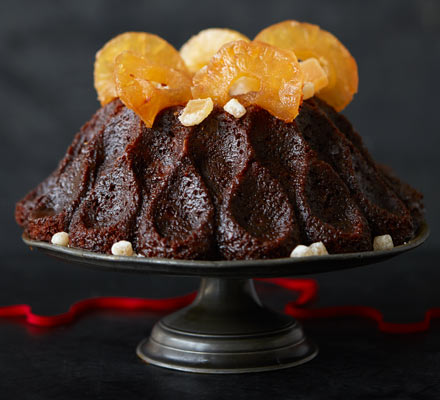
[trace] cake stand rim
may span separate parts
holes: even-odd
[[[421,225],[416,236],[405,244],[397,246],[390,250],[361,252],[292,258],[263,259],[253,260],[219,260],[215,261],[203,260],[189,260],[132,256],[116,256],[74,248],[57,246],[47,242],[32,240],[23,234],[22,239],[31,249],[35,248],[56,258],[74,262],[100,269],[144,273],[156,273],[170,275],[193,276],[209,276],[237,278],[268,277],[294,276],[333,271],[377,263],[411,250],[423,244],[429,236],[430,232],[428,224],[425,220]]]

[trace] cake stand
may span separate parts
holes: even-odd
[[[316,345],[306,337],[300,324],[290,316],[273,311],[262,305],[256,293],[252,278],[264,278],[294,276],[338,270],[380,262],[415,248],[423,243],[429,235],[429,227],[424,223],[416,237],[409,242],[392,250],[295,258],[241,261],[207,261],[115,256],[68,248],[23,238],[27,245],[57,258],[104,270],[202,277],[198,294],[192,304],[161,319],[154,327],[149,338],[143,340],[137,347],[137,353],[140,358],[150,364],[177,370],[202,373],[238,373],[264,371],[286,368],[304,363],[314,358],[318,351]]]

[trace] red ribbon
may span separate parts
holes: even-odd
[[[412,323],[392,323],[384,321],[382,313],[377,309],[366,306],[348,306],[326,307],[313,309],[304,307],[317,297],[318,289],[317,281],[310,279],[300,279],[278,278],[276,279],[265,279],[261,281],[272,283],[290,291],[298,293],[296,300],[288,302],[285,306],[285,313],[299,319],[311,319],[341,317],[362,317],[375,321],[379,330],[386,333],[403,334],[421,332],[429,329],[431,319],[440,317],[440,308],[434,308],[426,311],[424,320]],[[30,306],[25,304],[0,307],[0,318],[23,317],[28,325],[48,328],[71,323],[76,319],[89,312],[99,310],[153,311],[169,312],[183,307],[191,303],[195,297],[196,293],[172,298],[159,299],[114,297],[102,297],[82,300],[72,305],[66,313],[53,316],[45,316],[34,314]]]

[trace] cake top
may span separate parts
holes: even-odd
[[[118,35],[103,46],[96,56],[94,75],[98,98],[103,106],[117,97],[129,108],[136,112],[148,127],[152,127],[157,114],[168,106],[187,105],[180,117],[181,124],[188,126],[197,124],[207,117],[216,104],[239,119],[246,111],[244,107],[254,104],[265,109],[277,118],[290,123],[296,118],[302,101],[315,95],[325,101],[339,111],[348,105],[357,91],[358,83],[358,72],[356,62],[344,45],[332,34],[315,25],[289,20],[268,27],[260,32],[252,41],[237,31],[217,28],[203,30],[185,43],[179,52],[165,40],[153,34],[142,32],[129,32]]]

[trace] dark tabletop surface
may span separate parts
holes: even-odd
[[[149,333],[154,323],[164,314],[139,312],[100,312],[86,315],[69,325],[48,330],[27,326],[15,319],[0,320],[0,398],[41,399],[129,399],[133,398],[166,399],[280,398],[295,399],[440,399],[440,320],[433,320],[430,330],[425,333],[394,335],[379,332],[373,322],[357,318],[344,318],[304,321],[305,332],[320,346],[320,353],[316,359],[302,366],[275,372],[241,375],[215,376],[181,373],[146,365],[135,356],[135,346]],[[64,312],[74,302],[83,298],[108,295],[147,297],[173,296],[186,293],[197,287],[197,279],[128,274],[90,270],[58,261],[24,248],[20,256],[3,258],[0,298],[0,305],[30,303],[34,312],[49,315]],[[316,276],[320,286],[319,298],[314,307],[336,305],[366,305],[377,307],[389,322],[414,322],[422,319],[427,308],[440,306],[440,292],[434,282],[439,282],[438,252],[427,251],[422,248],[377,265]],[[258,283],[256,288],[264,302],[278,310],[292,295],[271,285]]]
[[[420,321],[428,307],[440,307],[440,235],[440,216],[438,95],[440,91],[440,0],[373,0],[369,1],[325,0],[184,0],[86,0],[0,0],[0,305],[30,303],[35,312],[49,315],[64,312],[74,301],[95,296],[173,296],[193,290],[197,285],[197,279],[96,271],[60,262],[26,248],[20,240],[21,232],[13,218],[14,204],[53,170],[78,129],[98,109],[92,74],[94,53],[111,37],[128,30],[142,30],[159,34],[178,47],[191,35],[207,27],[232,27],[252,37],[262,28],[288,18],[316,23],[335,34],[350,50],[358,62],[360,77],[359,92],[344,113],[352,122],[377,160],[390,165],[398,175],[424,193],[431,236],[422,248],[381,264],[319,275],[320,295],[315,306],[358,304],[378,307],[390,322]],[[163,314],[105,312],[89,314],[70,325],[49,330],[31,328],[15,320],[0,320],[0,399],[228,399],[440,399],[440,320],[434,321],[428,332],[408,335],[381,334],[372,322],[357,318],[345,318],[304,322],[306,333],[321,347],[317,359],[299,367],[277,372],[230,376],[207,376],[179,373],[145,365],[135,356],[135,347]],[[258,290],[264,302],[279,310],[290,295],[280,289],[258,283]]]

